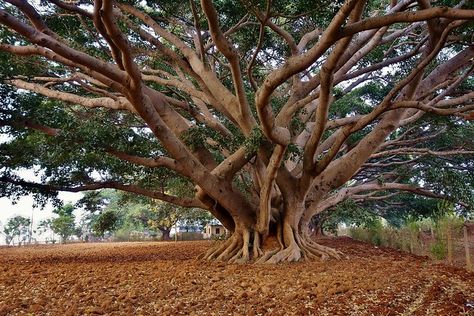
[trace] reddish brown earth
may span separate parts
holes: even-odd
[[[187,315],[474,315],[474,309],[465,306],[467,301],[474,301],[474,274],[462,269],[434,264],[426,258],[413,256],[388,249],[381,249],[346,238],[323,240],[324,244],[337,247],[349,256],[347,260],[274,265],[236,265],[202,262],[193,259],[209,246],[210,242],[79,244],[60,246],[37,246],[18,248],[0,248],[0,315]]]

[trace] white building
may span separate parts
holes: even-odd
[[[218,238],[226,236],[228,232],[226,228],[218,221],[214,220],[210,222],[204,227],[203,236],[204,239],[209,239]]]

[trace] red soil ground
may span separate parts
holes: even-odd
[[[467,307],[465,302],[474,301],[474,274],[463,269],[434,264],[427,258],[414,256],[388,249],[381,249],[345,238],[321,241],[325,244],[336,247],[347,255],[347,259],[276,265],[234,265],[196,261],[195,257],[209,246],[210,242],[75,244],[60,246],[37,246],[17,248],[0,248],[0,315],[188,315],[474,315],[474,309]]]

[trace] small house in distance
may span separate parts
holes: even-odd
[[[205,239],[209,239],[222,237],[226,235],[227,233],[227,229],[217,220],[213,220],[204,226],[203,237]]]

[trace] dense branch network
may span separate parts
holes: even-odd
[[[420,187],[418,178],[405,176],[401,167],[408,167],[424,175],[431,162],[425,157],[454,158],[444,165],[472,171],[473,142],[439,144],[449,126],[429,121],[432,116],[445,117],[451,128],[473,129],[468,119],[474,115],[473,69],[474,47],[469,39],[469,26],[474,18],[474,11],[461,3],[452,7],[432,7],[429,1],[404,0],[381,4],[362,0],[346,0],[340,7],[289,16],[276,3],[240,3],[241,8],[229,15],[225,3],[218,5],[209,0],[189,1],[189,8],[177,9],[165,2],[151,6],[108,0],[97,0],[88,5],[56,0],[37,6],[24,1],[5,0],[0,2],[1,52],[39,65],[3,78],[3,86],[20,90],[10,94],[0,117],[0,127],[7,131],[27,129],[52,146],[70,146],[97,153],[89,173],[98,168],[104,181],[91,176],[69,180],[68,185],[57,185],[52,174],[43,176],[44,183],[33,183],[20,179],[11,172],[15,169],[14,159],[4,159],[1,181],[10,185],[40,189],[78,191],[105,188],[113,188],[147,196],[183,206],[206,208],[234,233],[229,240],[205,254],[203,258],[242,262],[255,258],[262,262],[292,261],[340,255],[337,251],[318,245],[308,238],[307,227],[313,216],[349,198],[360,201],[379,198],[378,192],[405,191],[433,198],[452,199],[446,192]],[[62,110],[68,121],[88,120],[97,124],[86,127],[35,116],[33,111],[18,114],[20,100],[29,95],[24,89],[54,101],[51,105]],[[195,186],[192,198],[168,195],[157,170],[163,170]],[[277,236],[280,248],[264,253],[263,241],[271,235]],[[62,22],[80,26],[75,30],[68,30],[60,26]],[[385,175],[390,179],[381,184],[376,179]],[[123,174],[117,166],[133,168]],[[33,164],[48,164],[39,157]],[[471,207],[468,202],[460,201],[461,207]],[[85,135],[89,127],[95,136]]]

